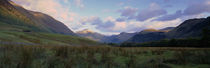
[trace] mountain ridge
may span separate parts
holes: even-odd
[[[210,17],[206,17],[208,18],[191,19],[184,21],[183,23],[176,27],[171,29],[170,27],[171,30],[169,31],[158,32],[142,33],[141,32],[138,34],[134,36],[128,40],[123,43],[141,43],[148,42],[157,41],[165,39],[176,39],[191,38],[197,38],[202,36],[202,33],[203,29],[207,28],[210,29]],[[161,31],[161,29],[159,30]]]
[[[15,27],[10,26],[11,28],[18,29],[21,31],[32,31],[45,32],[54,33],[70,35],[77,35],[72,31],[65,25],[61,22],[57,20],[56,20],[52,17],[43,13],[39,12],[32,11],[24,9],[23,7],[9,0],[2,0],[0,1],[1,5],[0,3],[1,14],[0,19],[1,17],[1,23],[14,25]],[[35,14],[38,14],[44,16],[42,17],[36,16]]]
[[[83,37],[96,41],[103,42],[103,40],[106,36],[96,32],[94,32],[88,29],[83,29],[85,30],[77,31],[76,33],[78,36]]]
[[[85,30],[77,31],[76,33],[78,36],[88,38],[92,40],[93,40],[104,43],[119,43],[123,42],[127,40],[136,34],[138,33],[129,33],[123,32],[119,33],[121,34],[108,36],[95,32],[88,29],[83,29]]]

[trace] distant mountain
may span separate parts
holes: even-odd
[[[119,43],[123,42],[127,40],[133,36],[137,34],[138,33],[129,33],[123,32],[118,35],[107,36],[96,32],[94,32],[88,29],[87,29],[80,31],[76,32],[77,35],[83,37],[93,40],[105,43]]]
[[[142,43],[145,42],[158,41],[164,39],[170,39],[175,38],[173,39],[184,38],[190,38],[201,37],[203,29],[210,29],[210,17],[206,18],[194,19],[187,20],[178,26],[174,28],[175,27],[170,27],[159,30],[150,29],[144,30],[139,33],[128,40],[126,42]]]
[[[158,30],[152,29],[146,29],[142,31],[132,37],[125,42],[129,42],[140,43],[146,42],[155,41],[157,41],[161,39],[165,39],[166,38],[165,33],[166,32]]]
[[[118,35],[115,35],[109,36],[105,38],[104,42],[111,43],[121,43],[127,40],[137,34],[138,33],[129,33],[123,32]]]
[[[174,29],[176,27],[167,27],[159,30],[162,31],[168,32]]]
[[[50,16],[39,12],[36,12],[27,10],[11,1],[7,0],[1,0],[0,3],[0,18],[1,30],[5,30],[20,31],[28,31],[43,32],[54,33],[70,35],[75,35],[69,28],[62,23],[56,20]]]
[[[93,40],[101,42],[103,42],[103,40],[106,36],[96,32],[94,32],[88,29],[87,29],[80,31],[76,32],[77,35],[83,37]]]

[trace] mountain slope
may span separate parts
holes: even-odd
[[[176,27],[167,27],[159,30],[162,31],[168,32],[174,29]]]
[[[6,28],[2,30],[6,30],[23,31],[27,31],[44,32],[55,33],[71,35],[75,35],[69,28],[62,23],[47,15],[42,13],[37,12],[29,11],[14,3],[10,1],[6,0],[1,0],[0,3],[0,11],[1,9],[0,14],[1,12],[0,17],[0,23],[6,25],[4,26],[9,26]]]
[[[58,46],[56,45],[60,45],[77,46],[96,46],[105,45],[100,43],[99,43],[95,41],[90,40],[85,38],[68,35],[58,34],[51,33],[35,32],[23,32],[7,31],[0,31],[0,46],[1,44],[6,45],[50,45],[50,46],[54,45]]]
[[[103,42],[103,40],[106,36],[96,32],[91,31],[91,30],[86,29],[81,31],[76,32],[77,35],[83,37],[93,40],[101,42]]]
[[[210,17],[207,18],[195,19],[193,19],[187,20],[181,24],[177,27],[165,34],[169,37],[167,38],[182,38],[197,37],[201,37],[203,29],[205,28],[209,28],[210,26]]]
[[[47,15],[39,12],[35,12],[27,10],[16,4],[8,0],[0,0],[0,45],[61,45],[80,46],[89,46],[104,45],[102,44],[85,38],[73,36],[70,35],[75,35],[71,30],[62,23]]]
[[[109,43],[121,43],[129,39],[138,33],[129,33],[123,32],[118,35],[115,35],[109,36],[105,38],[104,42]]]
[[[137,34],[138,33],[127,33],[123,32],[117,35],[108,36],[95,32],[94,32],[90,30],[86,29],[81,31],[76,32],[78,36],[87,38],[93,40],[105,43],[121,43],[127,40]]]
[[[163,31],[152,29],[147,29],[145,30],[144,30],[135,35],[126,41],[127,42],[141,43],[145,42],[156,41],[160,40],[161,39],[165,39],[166,37],[165,32]]]
[[[126,42],[142,43],[145,42],[158,41],[164,39],[170,39],[175,38],[173,39],[184,38],[192,38],[201,37],[202,35],[203,28],[204,29],[210,29],[210,17],[206,18],[196,19],[193,19],[187,20],[178,26],[174,28],[168,28],[160,30],[154,30],[150,31],[152,30],[150,29],[149,33],[147,29],[145,32],[145,30],[134,36],[127,41]],[[170,29],[169,31],[164,31],[167,30]]]

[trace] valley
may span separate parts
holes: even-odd
[[[107,18],[108,22],[104,22],[97,17],[89,17],[93,19],[86,18],[81,21],[84,23],[73,22],[68,20],[74,20],[74,18],[68,18],[71,14],[67,15],[61,13],[61,15],[69,21],[64,23],[56,19],[61,17],[54,17],[44,13],[36,11],[29,10],[17,4],[11,0],[0,0],[0,68],[210,68],[210,17],[202,18],[194,18],[186,20],[177,26],[175,27],[168,27],[160,29],[150,28],[144,28],[130,32],[132,29],[124,29],[124,30],[128,32],[122,32],[123,28],[126,28],[132,24],[135,24],[122,20],[114,20],[111,17]],[[129,20],[143,15],[145,14],[138,14],[136,17],[135,14],[137,14],[137,9],[125,7],[128,11],[123,12],[122,10],[117,11],[122,13],[123,18],[128,16]],[[153,4],[147,8],[153,7],[157,7],[152,9],[148,9],[147,14],[156,16],[164,14],[161,10],[156,4]],[[93,25],[96,29],[101,30],[99,29],[104,28],[100,31],[94,31],[94,29],[88,29],[86,23],[82,21],[94,21],[87,25]],[[84,28],[80,26],[85,24],[87,29],[75,32],[73,31],[77,28]],[[112,33],[119,32],[118,34],[107,35],[103,34],[102,30],[106,30],[103,32],[108,32]],[[58,2],[51,4],[50,3],[55,0],[50,0],[49,5],[55,5],[59,8]],[[149,16],[144,17],[136,20],[137,21],[141,21],[140,23]],[[148,12],[157,11],[157,10],[161,13],[150,13]],[[76,13],[71,15],[79,18]],[[76,26],[76,28],[70,29],[70,26]],[[118,25],[113,24],[112,25],[113,21],[119,24]],[[113,31],[119,29],[116,27],[122,28],[122,30]],[[32,8],[38,7],[43,4],[43,3],[36,6]],[[61,2],[61,3],[66,5],[66,2]],[[170,16],[176,16],[174,15],[167,15],[171,18]],[[74,25],[68,23],[77,23]],[[132,25],[133,28],[137,26]],[[81,8],[84,5],[80,5]],[[179,12],[175,13],[179,15]],[[45,7],[48,8],[53,8],[51,7]],[[109,30],[112,28],[114,30]],[[75,5],[79,5],[79,3]]]

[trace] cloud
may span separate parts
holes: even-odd
[[[195,15],[207,12],[210,13],[210,2],[209,4],[210,1],[205,1],[201,3],[195,3],[190,5],[185,9],[183,14],[186,15]]]
[[[111,18],[107,18],[107,21],[103,21],[98,17],[93,16],[91,17],[85,17],[80,20],[80,22],[84,25],[90,25],[95,26],[95,28],[99,30],[106,31],[108,32],[110,30],[115,26],[115,22],[113,22]]]
[[[175,12],[177,13],[165,15],[161,17],[160,17],[157,19],[155,20],[162,21],[168,21],[176,19],[181,17],[182,16],[182,12],[183,11],[179,10],[177,11]]]
[[[121,9],[117,11],[121,13],[121,16],[128,17],[128,18],[133,17],[136,13],[138,9],[136,8],[128,7],[124,7],[124,9]]]
[[[126,21],[126,19],[122,17],[123,18],[117,18],[116,21],[121,22]]]
[[[84,8],[84,5],[82,0],[74,0],[75,5],[81,8]]]
[[[178,18],[173,20],[167,21],[154,21],[146,22],[148,23],[144,24],[145,28],[150,28],[161,29],[167,27],[175,27],[182,23],[182,20]]]
[[[149,8],[143,10],[139,12],[137,16],[136,15],[136,20],[139,21],[144,21],[149,19],[155,17],[163,15],[167,13],[167,11],[161,8],[158,4],[154,3],[150,4]]]
[[[98,30],[104,32],[115,32],[113,33],[118,32],[122,32],[127,31],[136,26],[138,25],[135,25],[134,27],[134,25],[127,22],[120,22],[111,17],[107,17],[104,21],[100,19],[101,18],[94,16],[90,16],[92,17],[85,17],[80,20],[81,23],[83,23],[83,25],[91,25],[91,26],[96,28]]]
[[[168,14],[161,17],[155,20],[162,21],[168,21],[173,20],[179,18],[181,18],[186,19],[187,17],[187,19],[195,17],[201,17],[200,16],[201,14],[202,16],[201,16],[202,18],[203,16],[203,15],[202,14],[206,13],[210,13],[210,1],[202,1],[198,3],[192,3],[189,5],[188,6],[188,7],[183,10],[184,11],[180,10],[177,11],[173,14]]]
[[[147,9],[144,9],[138,12],[138,9],[137,8],[127,7],[126,7],[123,9],[117,10],[120,12],[121,16],[121,17],[116,20],[120,22],[127,20],[129,20],[133,19],[139,21],[144,21],[149,19],[155,17],[163,15],[167,13],[167,11],[162,8],[157,4],[155,3],[151,3]]]

